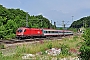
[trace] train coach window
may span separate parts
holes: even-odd
[[[54,33],[54,31],[51,32]]]
[[[47,30],[46,33],[48,33]]]
[[[47,33],[45,30],[44,33]]]
[[[17,32],[21,33],[22,31],[20,28]]]
[[[55,33],[58,33],[58,31],[55,31]]]
[[[59,32],[57,33],[61,33],[63,32]]]
[[[47,32],[50,33],[50,31]]]
[[[49,31],[46,31],[46,33],[49,33]]]
[[[50,31],[50,33],[53,33],[53,31]]]
[[[44,33],[49,33],[46,31],[44,31]]]
[[[46,32],[49,33],[49,31]]]

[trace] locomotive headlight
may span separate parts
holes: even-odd
[[[22,34],[17,34],[20,35],[24,35]]]
[[[22,34],[17,34],[20,35]]]

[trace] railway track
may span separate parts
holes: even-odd
[[[5,40],[0,40],[0,44],[3,45],[4,45],[5,49],[7,49],[11,47],[14,47],[25,44],[36,44],[38,42],[43,43],[44,40],[49,40],[47,41],[53,40],[51,41],[58,40],[62,40],[63,38],[67,38],[71,36],[66,36],[64,37],[57,37],[45,38],[41,38],[29,39],[18,40],[18,39]]]
[[[69,37],[70,36],[57,36],[59,37],[54,37],[44,38],[40,38],[28,39],[23,39],[21,40],[17,39],[5,40],[0,40],[0,44],[12,44],[17,43],[30,42],[38,41],[45,40],[61,40],[61,39]],[[72,36],[74,35],[69,35]]]
[[[20,40],[16,39],[13,39],[9,40],[0,40],[0,43],[3,44],[12,44],[17,43],[28,42],[34,41],[34,39],[26,39]]]
[[[46,40],[50,40],[61,39],[61,37],[52,37],[50,38],[40,38],[28,39],[24,39],[20,40],[16,39],[6,40],[0,40],[0,44],[12,44],[17,43],[30,42],[35,41]]]

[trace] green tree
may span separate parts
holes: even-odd
[[[0,26],[0,39],[4,38],[4,37],[6,34],[6,29],[4,25],[2,26]]]
[[[78,20],[73,22],[70,27],[70,28],[73,27],[71,28],[76,28],[87,27],[85,28],[90,27],[90,16],[86,16],[88,17],[84,17]]]
[[[90,28],[87,28],[83,35],[84,41],[83,45],[80,47],[80,52],[81,52],[80,56],[82,59],[83,60],[90,60]]]
[[[11,38],[15,37],[15,33],[17,28],[21,27],[25,27],[26,25],[26,15],[27,13],[25,11],[18,9],[14,9],[10,8],[12,9],[8,9],[4,7],[2,6],[4,5],[0,5],[0,38]],[[47,28],[51,27],[49,26],[53,24],[50,24],[50,21],[46,18],[41,15],[33,16],[35,15],[31,16],[28,14],[28,20],[28,24],[30,28]]]

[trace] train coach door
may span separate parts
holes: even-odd
[[[43,28],[42,30],[42,34],[44,37],[45,32]]]
[[[65,30],[63,30],[63,36],[65,36]]]

